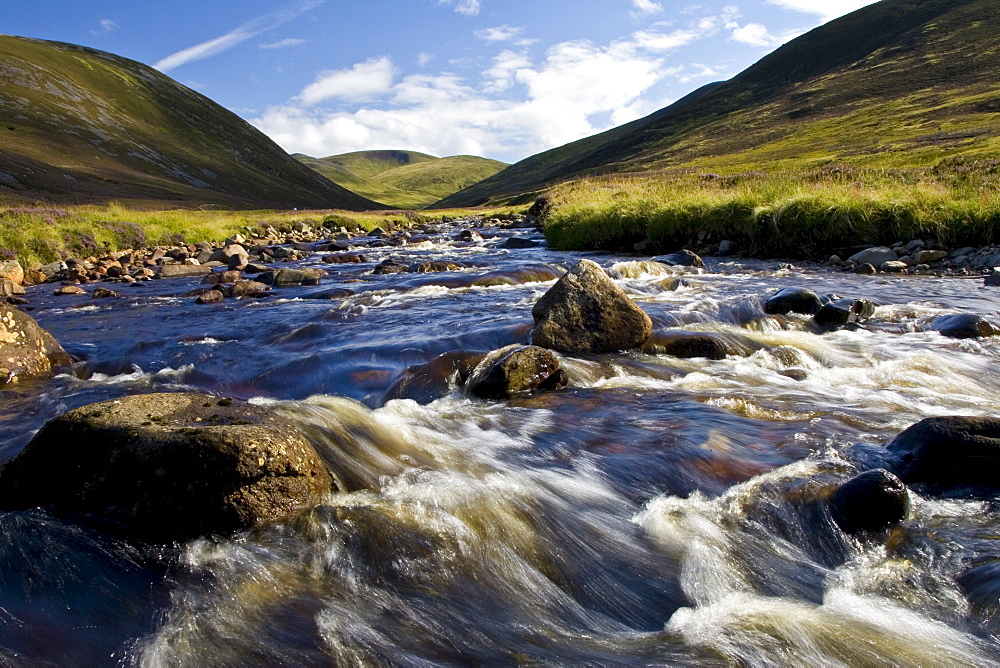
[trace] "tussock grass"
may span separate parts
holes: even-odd
[[[862,244],[884,244],[917,238],[938,240],[949,246],[984,244],[1000,239],[1000,176],[994,163],[969,165],[960,164],[931,169],[892,170],[833,167],[795,174],[750,172],[727,175],[678,172],[632,177],[608,177],[580,180],[554,187],[549,194],[554,206],[547,218],[545,229],[551,247],[561,249],[599,249],[631,251],[638,242],[648,241],[648,251],[658,254],[727,238],[754,255],[772,257],[815,257]]]
[[[111,251],[204,241],[219,242],[237,233],[249,236],[271,227],[283,232],[291,231],[295,223],[301,222],[313,228],[326,227],[335,230],[344,227],[353,231],[383,229],[402,229],[446,215],[459,216],[468,212],[456,210],[435,212],[434,218],[409,211],[384,211],[362,212],[331,210],[273,211],[171,210],[136,210],[119,204],[60,207],[46,204],[6,206],[0,201],[0,259],[18,259],[24,267],[48,263],[70,256],[85,257]]]

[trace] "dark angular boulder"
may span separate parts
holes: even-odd
[[[814,316],[813,321],[822,328],[831,329],[865,320],[875,313],[875,305],[867,299],[859,299],[841,298],[826,303]]]
[[[809,315],[814,315],[822,309],[823,303],[816,293],[808,289],[796,287],[782,288],[764,303],[764,312],[768,314],[785,315],[791,312]]]
[[[269,271],[259,275],[259,281],[277,287],[292,287],[302,285],[315,285],[319,283],[321,278],[326,273],[319,269],[294,269],[285,268],[274,271]]]
[[[501,400],[542,391],[547,391],[565,387],[569,381],[565,371],[561,369],[558,359],[550,350],[532,345],[519,345],[515,344],[492,352],[478,364],[468,380],[467,387],[472,394],[480,398]]]
[[[680,358],[706,358],[712,360],[721,360],[730,355],[749,356],[753,348],[735,340],[716,333],[674,329],[654,332],[642,345],[642,351],[651,354],[660,354]]]
[[[238,531],[283,518],[318,501],[333,488],[334,479],[309,442],[288,422],[266,407],[195,393],[134,395],[78,408],[48,422],[16,458],[0,471],[0,509],[17,510],[43,506],[60,515],[82,516],[127,535],[155,541],[183,540],[206,534]]]
[[[905,486],[899,478],[885,469],[875,469],[858,475],[842,484],[831,497],[829,505],[833,519],[844,532],[852,534],[862,531],[878,531],[899,523],[905,519],[909,511],[909,497]]]
[[[532,342],[536,345],[567,353],[604,352],[633,349],[641,345],[652,332],[652,323],[648,315],[637,306],[623,289],[616,284],[597,263],[589,260],[581,260],[537,301],[532,310],[535,326],[532,332]]]
[[[686,266],[700,268],[704,266],[702,258],[695,253],[686,249],[684,249],[675,253],[656,257],[652,260],[665,264],[675,266]]]
[[[13,307],[0,307],[0,385],[36,378],[50,377],[56,367],[72,364],[72,360],[50,333],[44,329],[29,315]]]
[[[211,289],[203,293],[196,298],[196,304],[215,304],[224,301],[224,296],[223,292],[217,289]]]
[[[364,256],[356,253],[338,253],[336,254],[326,255],[322,256],[321,261],[325,263],[336,264],[347,264],[362,263],[367,261]]]
[[[1000,328],[986,320],[982,317],[974,314],[950,314],[935,318],[928,326],[930,330],[939,332],[943,336],[954,338],[979,338],[1000,335]]]
[[[901,480],[908,484],[926,483],[944,490],[961,487],[978,486],[1000,488],[1000,419],[977,417],[936,417],[922,420],[903,431],[885,447],[896,463],[895,467]]]
[[[461,266],[452,262],[442,261],[429,261],[418,264],[410,270],[419,273],[431,273],[455,271],[462,269]]]
[[[521,237],[511,237],[504,242],[500,247],[504,249],[524,249],[536,247],[540,245],[538,241]]]
[[[258,298],[267,296],[271,288],[262,282],[246,280],[239,280],[234,283],[224,291],[225,296],[236,299],[249,298]]]
[[[407,273],[410,269],[408,265],[390,259],[382,262],[373,269],[373,274],[382,275],[398,273]]]

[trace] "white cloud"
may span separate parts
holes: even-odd
[[[819,15],[826,21],[834,19],[866,6],[873,4],[878,0],[765,0],[767,4],[777,5],[786,9]]]
[[[424,52],[418,54],[417,60],[419,67],[424,68],[434,60],[434,55]]]
[[[656,85],[716,76],[718,71],[706,66],[679,67],[666,62],[666,55],[695,41],[723,34],[735,14],[728,8],[725,13],[696,19],[690,25],[675,29],[661,22],[604,45],[585,41],[568,41],[553,45],[540,57],[532,57],[527,50],[504,48],[479,73],[478,80],[449,72],[408,74],[400,79],[388,57],[359,64],[347,69],[323,73],[298,96],[284,105],[272,107],[251,122],[289,151],[319,156],[372,148],[404,148],[439,155],[467,153],[513,160],[599,132],[651,113],[668,97],[662,92],[646,100]],[[377,109],[362,102],[380,95]]]
[[[328,99],[335,98],[351,101],[364,101],[388,92],[391,88],[395,74],[395,68],[389,57],[381,57],[357,64],[349,69],[322,72],[313,83],[309,84],[300,94],[299,99],[308,107]]]
[[[193,61],[204,59],[226,51],[256,36],[273,29],[323,4],[326,0],[302,0],[294,5],[254,19],[226,34],[177,52],[157,62],[154,67],[162,72],[166,72]]]
[[[741,27],[738,27],[732,30],[732,39],[737,42],[753,46],[764,47],[775,47],[780,45],[787,41],[788,36],[776,36],[770,33],[767,27],[758,23],[749,23]]]
[[[631,0],[636,8],[636,14],[641,15],[646,15],[658,13],[663,11],[663,8],[661,4],[652,0]]]
[[[287,48],[303,45],[307,43],[307,40],[299,38],[289,38],[271,43],[262,44],[257,48],[267,50]]]
[[[438,0],[438,5],[446,5],[453,6],[455,12],[470,16],[478,15],[481,9],[480,0]]]
[[[89,33],[95,36],[101,36],[118,30],[121,27],[116,23],[109,19],[104,19],[100,21],[100,29],[92,30]]]

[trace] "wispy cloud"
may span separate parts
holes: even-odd
[[[653,0],[631,0],[636,9],[635,12],[636,15],[647,15],[659,13],[663,11],[663,7],[660,3]]]
[[[323,4],[326,0],[303,0],[295,4],[254,19],[223,35],[172,54],[156,63],[154,67],[164,73],[190,62],[207,58],[226,51],[256,36],[280,26]]]
[[[831,20],[876,2],[878,0],[765,0],[766,4],[776,5],[786,9],[819,15],[825,20]]]
[[[505,25],[476,30],[474,33],[476,37],[488,43],[511,42],[518,46],[530,46],[539,40],[521,37],[524,28]]]
[[[474,16],[479,14],[481,10],[480,0],[438,0],[438,4],[452,6],[455,12],[470,16]]]
[[[732,29],[731,40],[748,45],[767,48],[771,48],[779,46],[799,35],[802,31],[788,31],[778,35],[772,34],[767,27],[759,23],[747,23],[749,24]]]
[[[307,40],[299,38],[289,38],[271,43],[262,44],[257,48],[268,50],[288,48],[302,45],[307,43]]]
[[[121,27],[116,23],[109,19],[104,19],[100,21],[100,29],[90,30],[90,34],[96,36],[104,35],[118,30]]]

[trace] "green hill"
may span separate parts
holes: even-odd
[[[840,162],[872,167],[931,166],[945,159],[991,159],[1000,148],[1000,84],[995,75],[1000,62],[1000,6],[993,0],[883,0],[822,26],[786,44],[729,81],[710,85],[644,119],[528,158],[483,181],[436,203],[436,207],[468,206],[536,191],[554,183],[592,175],[645,172],[673,168],[735,172],[753,170],[793,170]]]
[[[208,204],[232,208],[273,208],[316,207],[360,210],[384,207],[330,182],[292,158],[265,135],[234,114],[148,66],[104,52],[69,44],[0,35],[0,197],[82,203],[114,200],[191,206]]]
[[[506,167],[506,163],[473,156],[456,156],[440,158],[412,151],[377,150],[355,152],[315,159],[298,153],[294,157],[332,181],[351,191],[397,208],[423,208],[459,190],[495,174]]]

